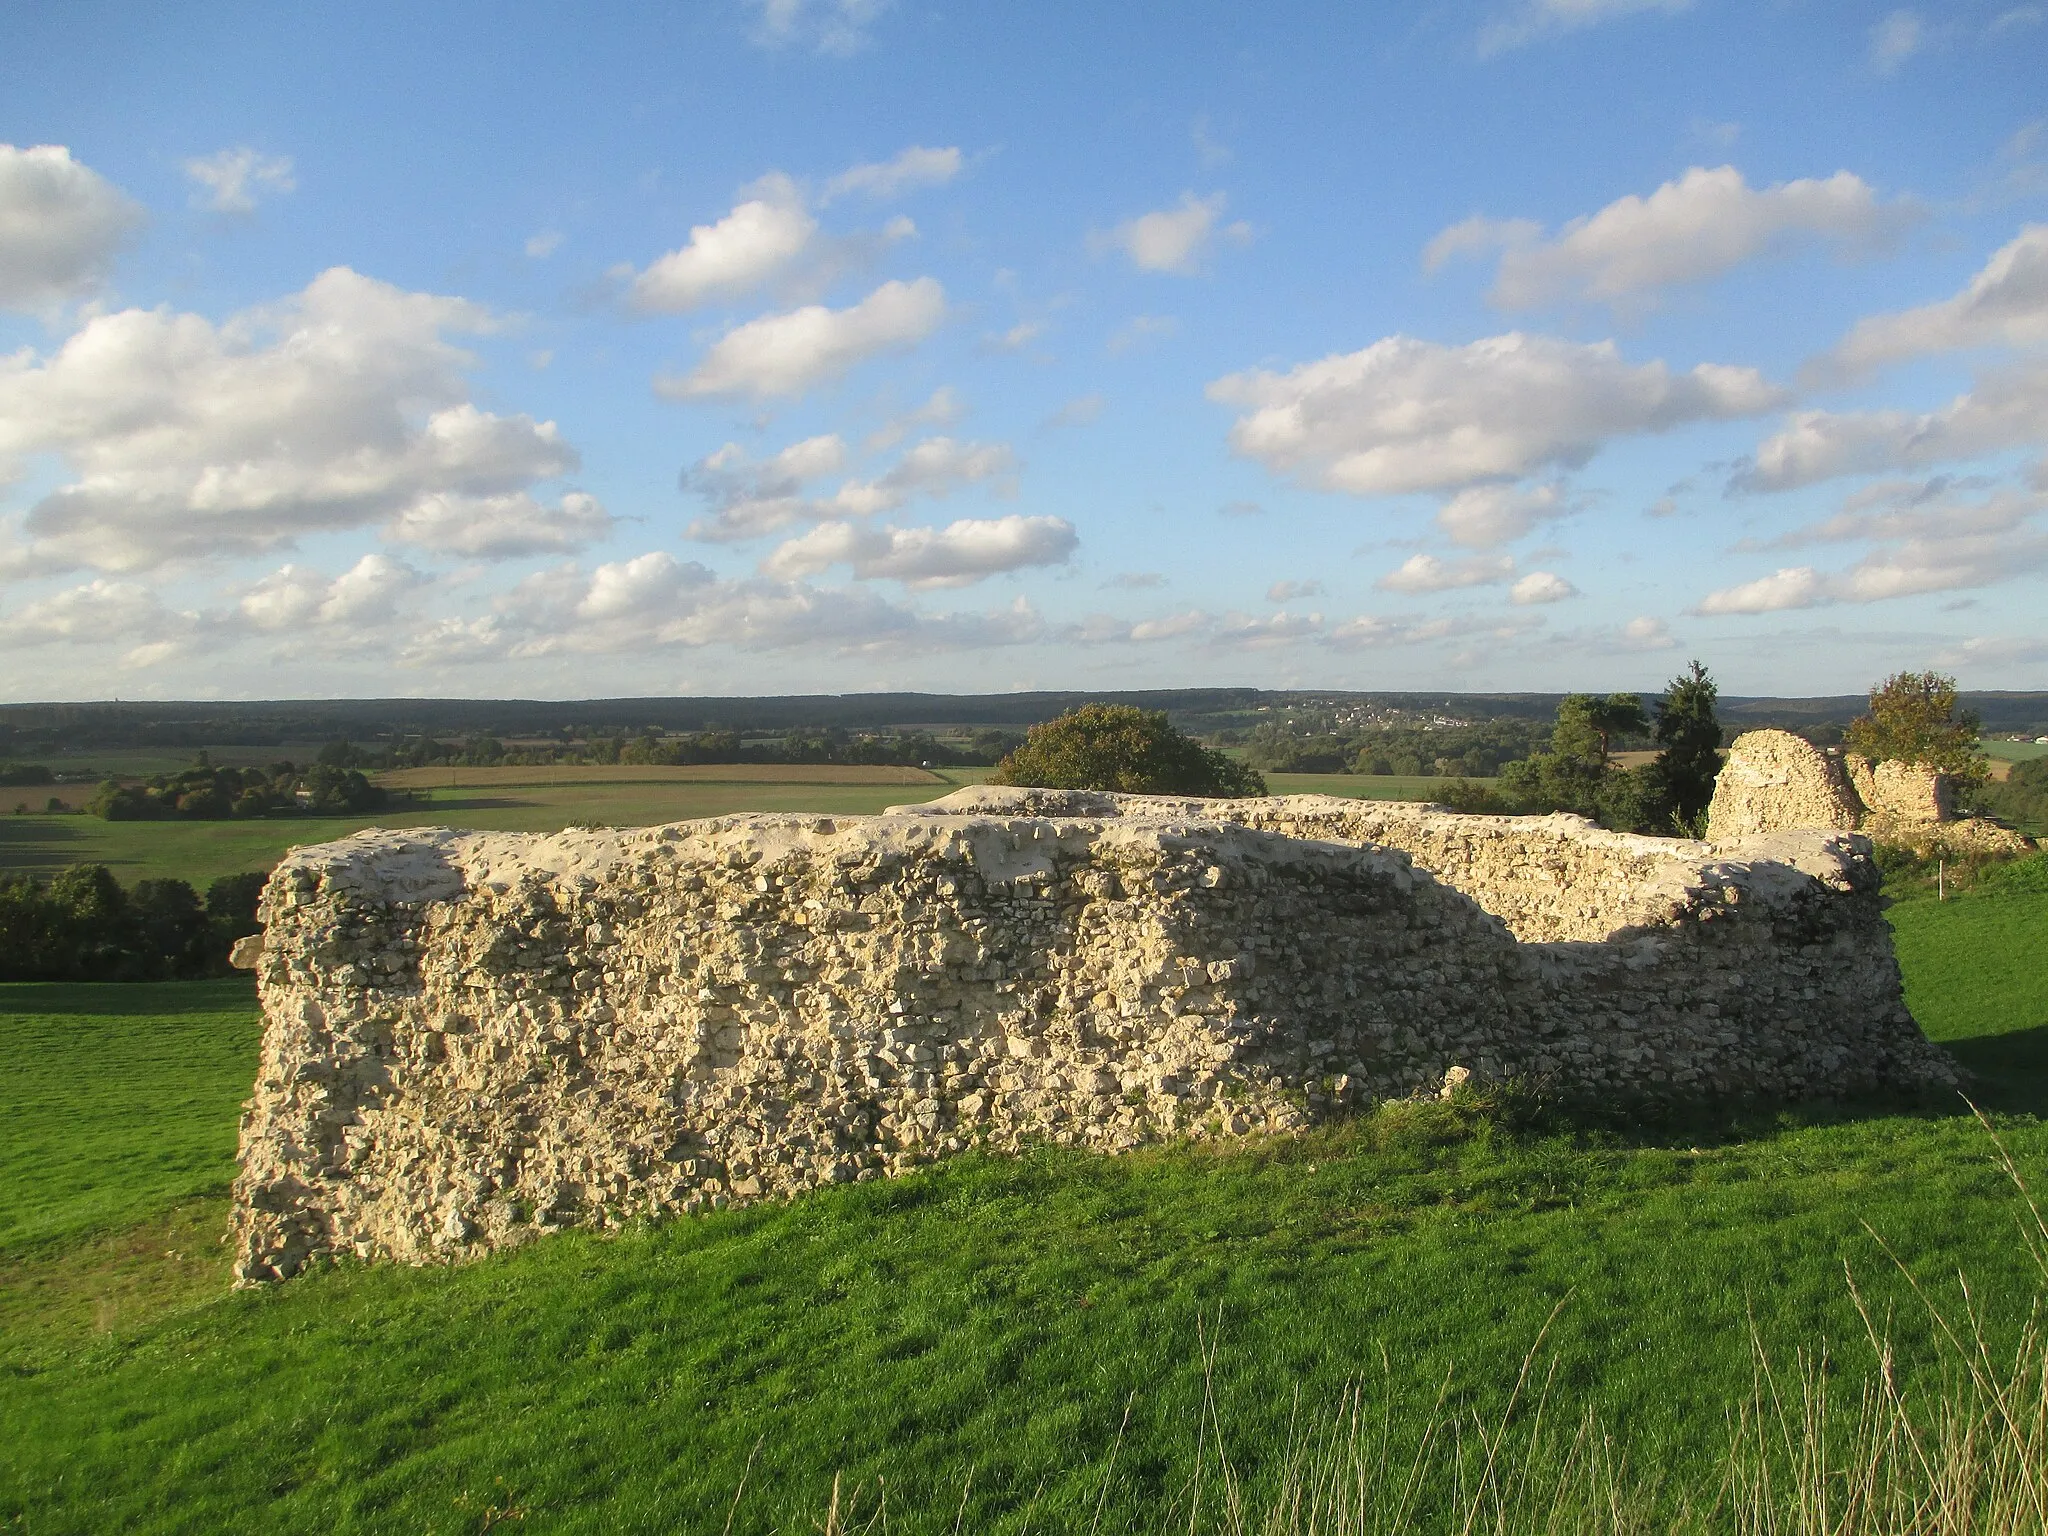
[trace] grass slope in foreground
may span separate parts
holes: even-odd
[[[1864,1222],[1940,1292],[1967,1271],[1997,1339],[2010,1340],[2038,1287],[2014,1229],[2015,1201],[1976,1125],[1956,1112],[1842,1111],[1639,1127],[1521,1123],[1478,1106],[1401,1106],[1342,1128],[1225,1153],[1169,1148],[1113,1161],[1050,1152],[1017,1161],[965,1158],[905,1180],[822,1192],[791,1205],[688,1220],[606,1241],[571,1235],[461,1270],[344,1267],[264,1292],[212,1295],[148,1321],[93,1331],[53,1309],[11,1321],[0,1357],[0,1522],[31,1531],[484,1530],[517,1514],[526,1530],[620,1532],[721,1530],[750,1531],[809,1529],[826,1509],[835,1472],[871,1506],[886,1477],[892,1531],[1085,1529],[1103,1497],[1102,1530],[1154,1529],[1194,1466],[1208,1389],[1235,1463],[1255,1490],[1272,1479],[1297,1416],[1331,1406],[1357,1378],[1389,1409],[1394,1456],[1402,1458],[1442,1392],[1469,1435],[1500,1412],[1526,1353],[1559,1303],[1539,1360],[1557,1412],[1594,1411],[1668,1503],[1710,1479],[1752,1375],[1752,1340],[1781,1362],[1826,1340],[1848,1386],[1867,1362],[1842,1266],[1853,1265],[1875,1308],[1914,1306]],[[2029,1063],[2038,973],[1986,967],[1972,946],[2048,939],[2048,899],[2007,895],[1897,908],[1911,995],[1986,1074]],[[1993,1081],[2001,1133],[2026,1167],[2048,1161],[2032,1070]],[[89,1290],[100,1260],[74,1249],[15,1258],[4,1283]],[[1918,1389],[1938,1374],[1925,1333],[1902,1331],[1899,1379]],[[227,1100],[248,1080],[192,1056],[188,1079]],[[42,1178],[57,1206],[69,1175],[51,1168]]]

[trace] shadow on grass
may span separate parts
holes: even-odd
[[[236,1011],[255,1012],[259,1005],[253,975],[241,974],[198,981],[81,983],[61,982],[25,982],[0,984],[0,1015],[159,1018],[177,1015]]]
[[[45,815],[11,816],[0,816],[0,870],[42,872],[77,862],[77,845],[85,841],[84,834],[66,823],[70,818]]]
[[[2028,1113],[2048,1117],[2048,1024],[2020,1030],[1946,1042],[1944,1047],[1976,1080],[1965,1087],[1971,1098],[1983,1108],[2010,1113]]]
[[[1890,1119],[1946,1120],[1970,1114],[1970,1107],[2002,1115],[2026,1115],[2048,1120],[2048,1024],[2037,1027],[1938,1042],[1967,1074],[1959,1091],[1875,1094],[1843,1098],[1588,1102],[1558,1097],[1526,1084],[1491,1085],[1454,1097],[1459,1136],[1484,1123],[1513,1139],[1562,1135],[1584,1143],[1643,1149],[1724,1146],[1767,1139],[1788,1130]],[[1398,1100],[1397,1117],[1413,1106],[1429,1111],[1430,1102]],[[1385,1104],[1367,1115],[1386,1113]]]

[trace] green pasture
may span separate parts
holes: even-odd
[[[872,1508],[885,1478],[891,1531],[1151,1530],[1183,1485],[1201,1437],[1205,1391],[1235,1463],[1256,1489],[1295,1425],[1361,1381],[1399,1439],[1441,1396],[1470,1425],[1497,1413],[1553,1309],[1538,1368],[1563,1413],[1592,1410],[1671,1499],[1711,1469],[1759,1345],[1779,1361],[1825,1344],[1848,1392],[1870,1367],[1844,1265],[1878,1315],[1897,1310],[1900,1380],[1930,1382],[1931,1343],[1877,1236],[1941,1298],[1967,1273],[1994,1337],[2007,1337],[2040,1291],[1991,1142],[1959,1106],[1868,1106],[1610,1124],[1530,1118],[1509,1104],[1402,1105],[1313,1135],[1220,1151],[1165,1149],[1113,1160],[1049,1151],[1014,1161],[970,1156],[906,1178],[599,1238],[571,1234],[458,1270],[347,1266],[266,1290],[229,1293],[220,1249],[236,1107],[254,1073],[252,1004],[230,984],[0,989],[0,1531],[236,1532],[299,1527],[348,1532],[811,1530],[822,1523],[835,1473]],[[1925,1025],[1982,1076],[1976,1090],[2024,1170],[2046,1174],[2048,895],[2020,893],[1904,903],[1892,912],[1910,997]]]
[[[2017,742],[2005,740],[1986,740],[1979,743],[1988,757],[2010,761],[2026,761],[2048,755],[2048,743],[2028,742]]]
[[[453,826],[485,830],[554,831],[576,822],[635,827],[756,810],[872,815],[890,805],[934,799],[987,778],[990,769],[936,770],[931,784],[780,783],[753,767],[729,780],[589,782],[573,768],[532,768],[529,783],[470,785],[435,785],[420,790],[427,803],[361,817],[264,818],[251,820],[110,822],[86,815],[0,814],[0,871],[17,870],[45,876],[72,863],[106,863],[125,885],[143,878],[181,877],[200,889],[217,876],[268,869],[290,846],[339,838],[367,826]],[[1269,775],[1274,793],[1317,793],[1380,799],[1426,799],[1442,790],[1443,779],[1331,775]],[[40,806],[51,792],[46,790],[28,802]]]
[[[199,888],[220,875],[267,869],[291,846],[340,838],[368,826],[453,826],[485,830],[554,831],[575,823],[636,826],[751,811],[795,811],[848,814],[874,814],[889,805],[938,798],[987,770],[956,770],[928,785],[785,783],[737,778],[727,782],[578,782],[572,769],[537,770],[531,784],[425,789],[426,804],[359,817],[286,817],[243,820],[110,822],[84,815],[0,815],[0,867],[45,875],[71,863],[106,863],[125,885],[146,877],[182,877]]]

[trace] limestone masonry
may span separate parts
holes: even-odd
[[[1790,732],[1766,729],[1737,737],[1717,778],[1706,831],[1714,841],[1794,828],[1858,829],[1874,841],[1909,847],[1922,855],[2023,854],[2033,846],[2022,834],[1980,817],[1959,817],[1954,810],[1954,781],[1924,765],[1894,761],[1873,762],[1859,755],[1827,753]]]
[[[421,1261],[468,1257],[565,1225],[596,1227],[885,1175],[972,1143],[1007,1149],[1034,1139],[1115,1152],[1168,1135],[1226,1137],[1298,1127],[1370,1100],[1519,1075],[1581,1098],[1822,1094],[1953,1085],[1954,1071],[1905,1011],[1867,843],[1850,833],[1796,830],[1713,845],[1606,833],[1575,817],[1493,818],[1319,796],[1218,802],[982,788],[878,817],[745,815],[634,831],[532,835],[379,830],[289,854],[266,887],[258,970],[267,1024],[259,1078],[243,1122],[234,1219],[238,1278],[276,1280],[325,1255]]]

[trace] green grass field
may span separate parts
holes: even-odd
[[[200,888],[219,875],[268,869],[290,846],[339,838],[367,826],[448,825],[488,830],[553,831],[573,823],[638,826],[748,811],[807,811],[870,815],[891,804],[931,800],[985,774],[986,770],[957,770],[917,783],[832,783],[793,770],[779,779],[742,766],[723,779],[679,779],[654,770],[632,780],[578,775],[574,769],[533,769],[531,782],[476,783],[497,770],[455,770],[457,784],[420,787],[430,803],[374,816],[171,822],[110,822],[83,815],[0,815],[0,868],[46,875],[71,863],[106,863],[126,885],[142,878],[182,877]]]
[[[2019,742],[1996,740],[1987,740],[1980,743],[1987,756],[1996,759],[2008,761],[2027,761],[2048,755],[2048,744],[2033,742]]]
[[[1155,1529],[1194,1462],[1209,1342],[1217,1420],[1252,1487],[1270,1473],[1297,1414],[1332,1405],[1351,1380],[1369,1381],[1400,1442],[1446,1387],[1452,1411],[1492,1415],[1555,1306],[1541,1364],[1562,1411],[1596,1410],[1639,1467],[1661,1469],[1667,1499],[1714,1468],[1731,1407],[1750,1387],[1753,1337],[1782,1361],[1825,1340],[1851,1382],[1868,1364],[1843,1265],[1877,1308],[1913,1306],[1864,1222],[1942,1295],[1967,1271],[1996,1336],[2008,1336],[2038,1290],[1988,1138],[1959,1110],[1841,1109],[1652,1125],[1529,1122],[1475,1108],[1408,1107],[1306,1137],[1221,1152],[1169,1148],[1113,1161],[1049,1152],[1015,1161],[968,1157],[910,1177],[598,1240],[573,1234],[460,1270],[348,1267],[260,1292],[228,1293],[219,1247],[236,1109],[254,1070],[251,1003],[232,983],[117,988],[1,987],[0,1530],[484,1532],[506,1522],[555,1532],[792,1531],[821,1522],[835,1472],[872,1501],[886,1478],[892,1531],[1085,1530],[1102,1496],[1101,1530]],[[2039,1038],[2048,1027],[2048,896],[1978,895],[1894,909],[1910,996],[1928,1028],[1979,1071],[2002,1135],[2027,1169],[2048,1168]],[[1910,1385],[1932,1379],[1929,1341],[1903,1327],[1899,1371]]]
[[[833,769],[742,765],[694,770],[574,768],[418,770],[398,777],[405,787],[428,796],[428,804],[371,816],[175,822],[108,822],[87,815],[0,815],[0,868],[46,876],[71,863],[106,863],[126,885],[143,878],[184,878],[200,889],[220,875],[268,869],[292,845],[336,839],[367,826],[447,825],[488,830],[554,831],[576,822],[635,827],[755,810],[874,815],[889,805],[935,799],[988,776],[988,769],[942,769],[908,783],[833,782]],[[1268,782],[1275,793],[1324,793],[1364,798],[1425,799],[1442,788],[1442,779],[1328,775],[1271,775]],[[880,770],[909,778],[916,771]],[[842,780],[861,773],[841,770]]]

